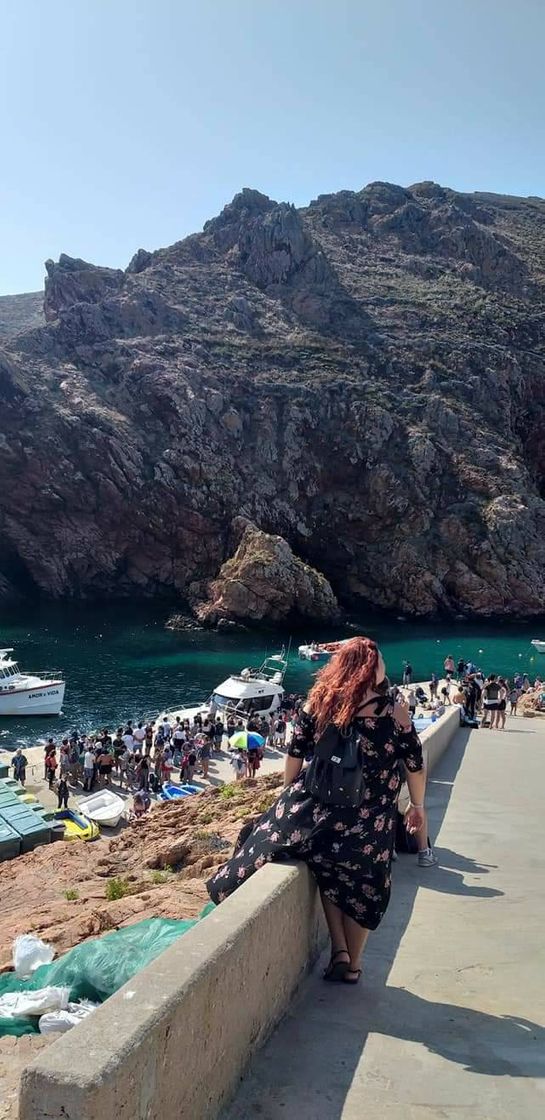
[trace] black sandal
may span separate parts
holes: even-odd
[[[349,967],[346,972],[342,979],[345,984],[354,985],[358,984],[360,980],[362,973],[362,969],[352,969]],[[353,977],[348,977],[347,972],[354,973]]]
[[[343,982],[346,972],[350,970],[350,963],[349,959],[345,961],[340,961],[336,959],[342,955],[349,957],[348,950],[344,949],[340,949],[332,953],[330,961],[326,969],[323,974],[323,980],[330,982]]]

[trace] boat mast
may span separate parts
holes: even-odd
[[[282,672],[282,683],[283,685],[285,675],[288,667],[291,648],[292,642],[292,636],[290,635],[287,652],[284,658],[284,668]],[[285,646],[283,649],[283,654],[285,651]]]

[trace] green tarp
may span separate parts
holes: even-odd
[[[88,999],[97,1002],[103,1002],[152,961],[214,908],[214,904],[210,902],[196,919],[178,920],[151,918],[76,946],[51,964],[40,966],[29,980],[19,980],[13,971],[0,975],[0,993],[31,991],[50,986],[70,988],[70,1000]],[[27,1019],[9,1019],[0,1017],[0,1035],[20,1035],[38,1032],[38,1016]]]

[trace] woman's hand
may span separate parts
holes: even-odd
[[[396,700],[393,709],[393,718],[401,729],[405,731],[411,730],[412,726],[412,722],[408,705],[405,701]]]
[[[417,808],[411,805],[410,805],[405,814],[404,821],[407,832],[413,834],[419,831],[423,826],[425,822],[425,818],[423,809]]]

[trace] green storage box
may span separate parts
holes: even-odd
[[[0,762],[0,779],[9,777],[9,763]]]
[[[21,839],[18,833],[7,823],[0,818],[0,861],[14,858],[20,854],[21,848]]]
[[[31,806],[33,812],[44,820],[47,821],[53,821],[55,817],[55,810],[51,808],[47,808],[40,803],[36,803]],[[0,810],[1,813],[1,807]]]
[[[0,789],[0,805],[5,804],[11,804],[20,805],[19,799],[16,794],[9,790],[4,790]]]
[[[26,821],[31,824],[35,823],[39,820],[25,804],[21,805],[18,801],[15,805],[5,805],[0,808],[0,816],[9,823],[16,821]]]
[[[29,851],[38,846],[45,844],[49,844],[51,840],[51,830],[46,823],[39,820],[39,818],[35,818],[31,823],[23,823],[19,820],[12,822],[13,827],[19,834],[21,838],[21,853]]]
[[[18,781],[11,777],[3,777],[0,783],[3,788],[10,789],[21,791],[24,789]]]

